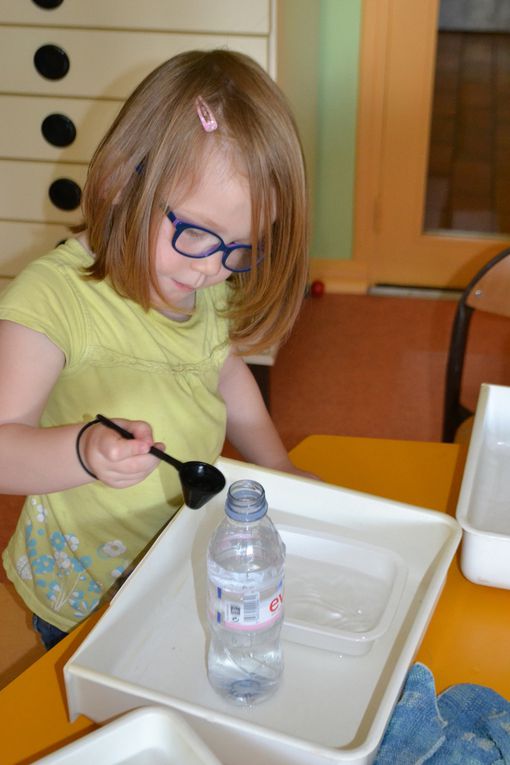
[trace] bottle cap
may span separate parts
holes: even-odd
[[[250,522],[258,520],[266,514],[268,507],[263,486],[257,482],[252,480],[240,480],[233,483],[229,488],[225,506],[225,511],[228,517],[234,520],[239,521]]]

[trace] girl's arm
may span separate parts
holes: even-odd
[[[228,357],[221,371],[219,389],[227,407],[227,438],[247,461],[276,470],[314,477],[301,471],[292,464],[268,412],[258,386],[253,375],[242,358],[231,353]]]
[[[38,423],[50,393],[64,367],[64,356],[61,350],[43,334],[9,321],[0,321],[0,493],[13,494],[46,493],[68,489],[93,481],[78,462],[75,445],[78,433],[83,423],[51,428],[39,428]],[[152,443],[151,427],[146,423],[116,420],[135,435],[134,440],[125,440],[109,429],[97,424],[86,430],[81,440],[80,452],[85,463],[104,483],[114,487],[125,487],[142,481],[158,464],[158,459],[147,453]]]

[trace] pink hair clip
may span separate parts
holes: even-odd
[[[202,97],[198,96],[195,102],[198,116],[205,132],[209,133],[215,131],[218,126],[211,109],[210,108]]]

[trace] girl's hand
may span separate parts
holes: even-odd
[[[148,452],[152,445],[164,450],[165,445],[161,443],[154,444],[151,426],[147,423],[142,421],[134,421],[116,418],[116,423],[133,434],[134,439],[126,439],[111,429],[99,423],[95,424],[84,432],[80,440],[80,454],[85,465],[105,484],[114,488],[125,488],[136,484],[144,480],[158,465],[160,460]]]

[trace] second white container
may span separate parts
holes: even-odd
[[[477,584],[510,589],[510,387],[482,384],[480,391],[456,514],[464,532],[461,551],[461,568],[466,578]]]

